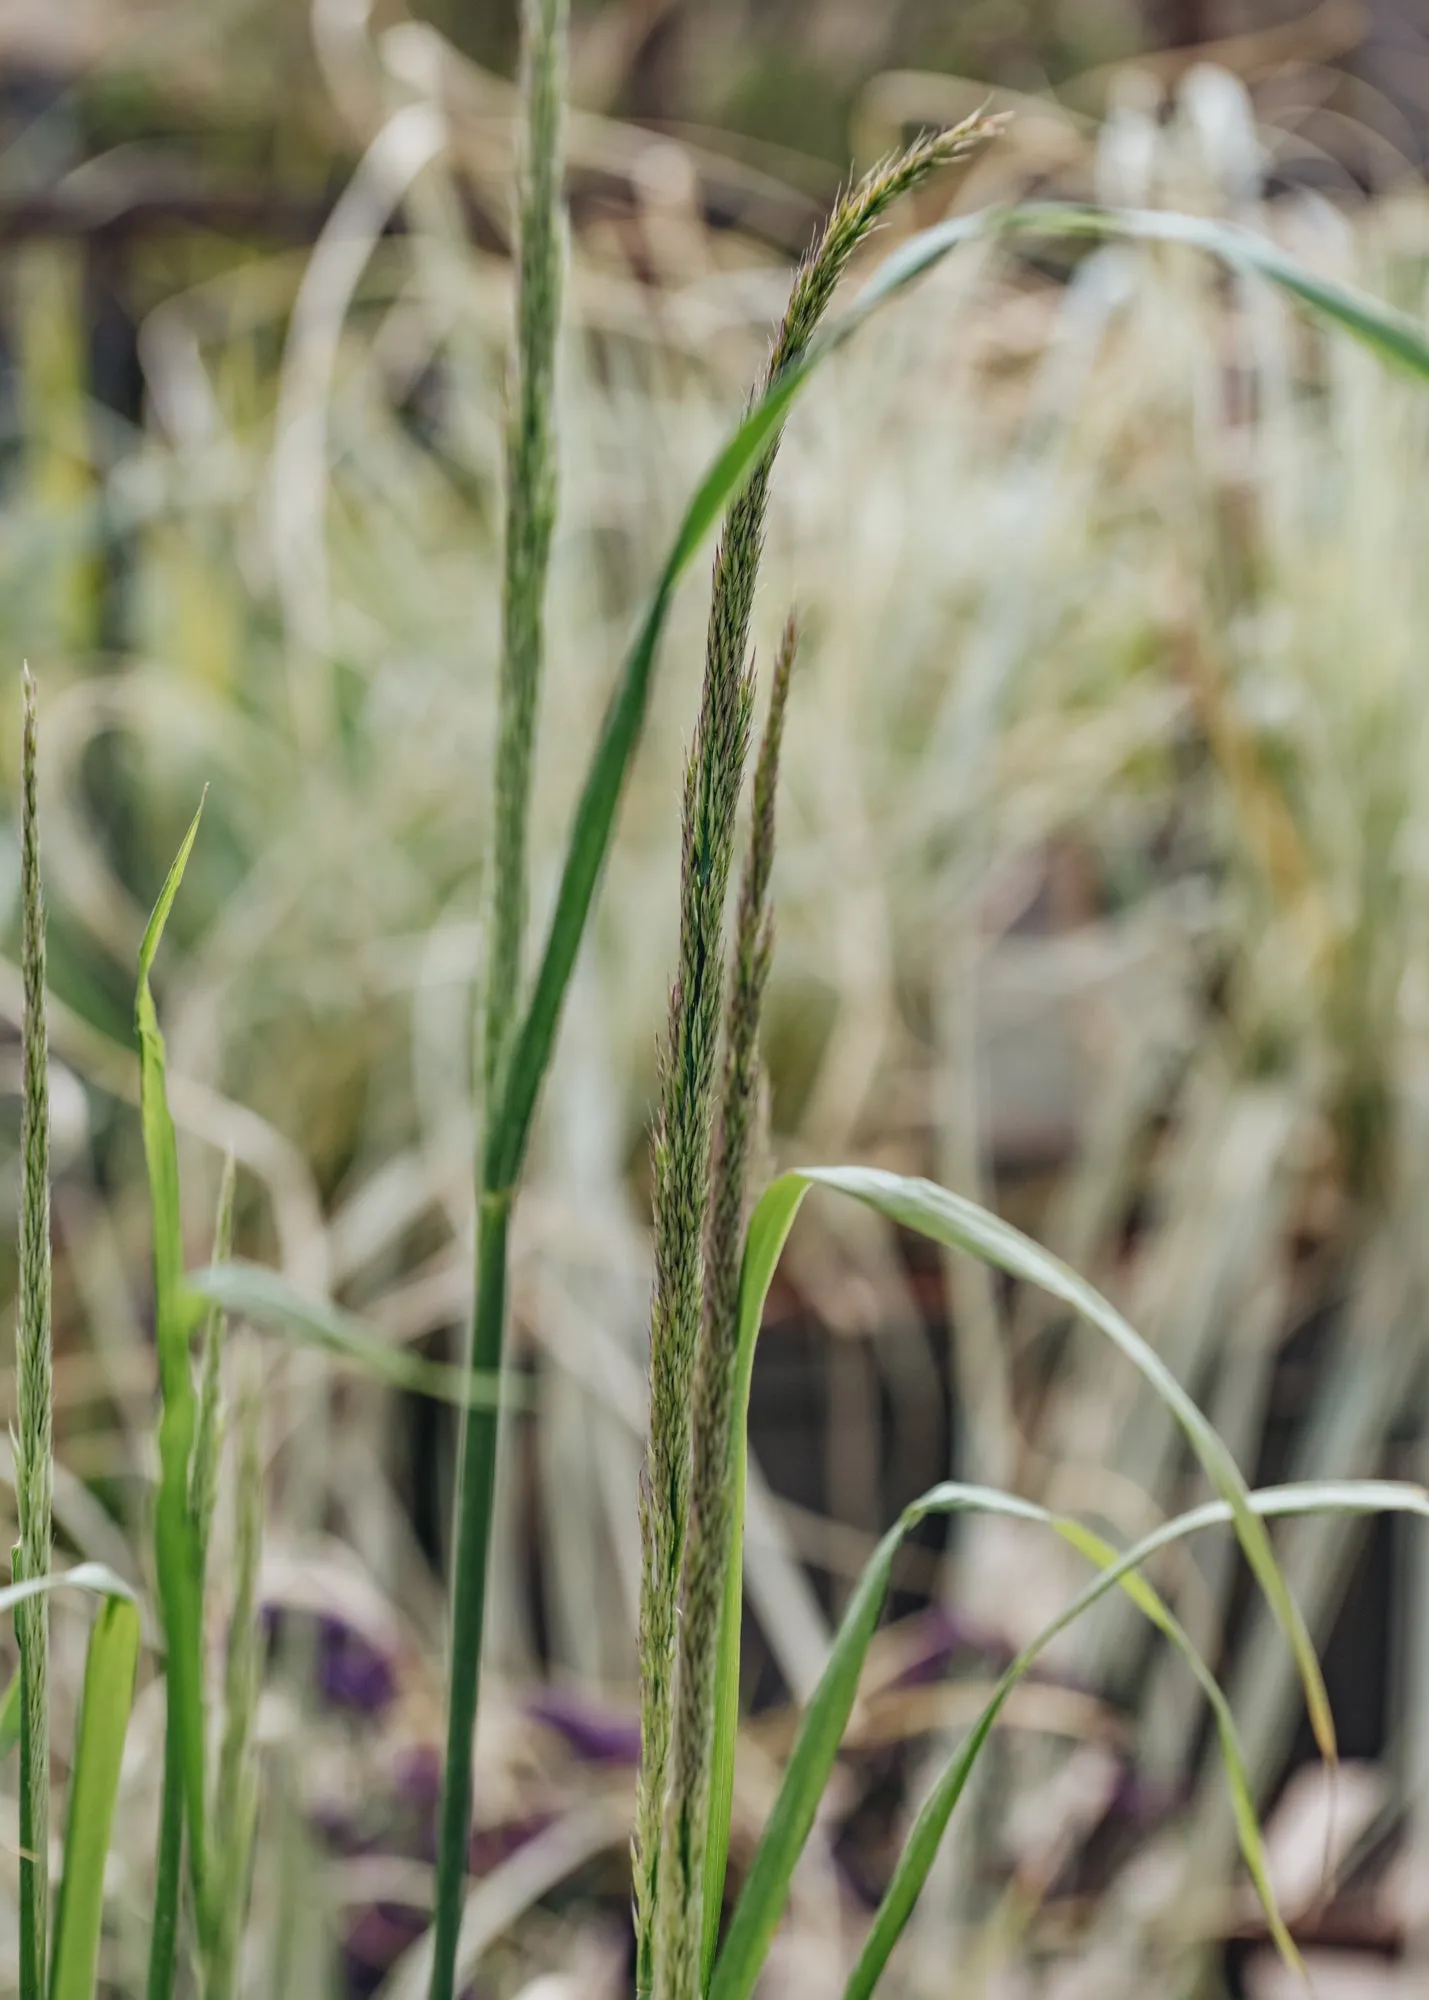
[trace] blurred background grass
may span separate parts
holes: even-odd
[[[777,1158],[859,1157],[936,1174],[1030,1226],[1128,1308],[1258,1477],[1424,1471],[1429,1095],[1429,583],[1422,542],[1429,408],[1415,388],[1308,330],[1279,299],[1164,248],[1039,255],[971,246],[839,359],[795,419],[780,467],[756,635],[764,657],[792,600],[808,632],[790,717],[769,1051]],[[153,1357],[129,999],[142,920],[204,782],[210,797],[161,974],[193,1258],[201,1260],[224,1148],[239,1158],[241,1246],[435,1353],[453,1351],[469,1286],[471,1044],[496,654],[513,10],[454,0],[412,14],[355,0],[10,2],[0,20],[0,649],[11,668],[0,899],[14,941],[20,658],[39,677],[54,1014],[60,1527],[71,1546],[127,1569],[148,1498]],[[1033,191],[1228,214],[1422,316],[1429,259],[1429,34],[1411,4],[1078,1],[872,7],[849,0],[614,0],[577,10],[573,46],[571,318],[561,356],[562,485],[534,848],[539,906],[610,677],[678,506],[754,379],[791,267],[841,177],[908,131],[994,99],[1016,113],[1008,136],[913,218]],[[677,777],[701,659],[702,587],[683,592],[516,1226],[516,1355],[535,1392],[507,1453],[477,1803],[486,1995],[622,1992],[647,1271],[645,1135],[675,927]],[[749,1635],[751,1722],[736,1795],[736,1862],[850,1579],[895,1507],[953,1466],[1136,1532],[1196,1491],[1176,1440],[1115,1364],[1035,1300],[916,1251],[872,1218],[810,1211],[792,1242],[755,1373]],[[276,1675],[261,1718],[269,1783],[248,1991],[395,1994],[428,1898],[452,1431],[443,1414],[269,1353],[273,1519],[263,1577],[274,1647],[316,1633],[316,1703]],[[1110,1608],[1012,1711],[903,1956],[896,1992],[1012,1999],[1289,1990],[1261,1945],[1194,1689]],[[1411,1528],[1303,1522],[1283,1544],[1327,1659],[1347,1759],[1335,1796],[1310,1757],[1292,1674],[1226,1550],[1209,1546],[1165,1578],[1189,1627],[1227,1674],[1271,1827],[1274,1866],[1325,1998],[1423,1992],[1429,1896],[1429,1571]],[[1063,1559],[993,1523],[914,1552],[769,1991],[831,1993],[938,1743],[1073,1583]],[[148,1841],[116,1853],[113,1992],[141,1984]],[[125,1810],[151,1824],[161,1710],[141,1694]],[[13,1963],[16,1806],[0,1798],[0,1964]],[[16,1181],[18,1051],[3,1045],[6,1185]],[[73,1699],[82,1631],[56,1610],[59,1677]],[[19,974],[4,960],[0,1015],[16,1020]]]

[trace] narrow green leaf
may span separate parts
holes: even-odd
[[[140,1058],[140,1106],[152,1215],[155,1329],[162,1405],[158,1434],[160,1474],[154,1509],[156,1575],[166,1642],[166,1782],[160,1832],[159,1893],[156,1899],[148,1992],[151,2000],[161,2000],[172,1988],[174,1943],[177,1935],[178,1859],[187,1819],[189,1866],[200,1927],[206,1924],[204,1772],[205,1744],[201,1636],[202,1621],[198,1538],[189,1506],[189,1476],[197,1417],[190,1351],[196,1305],[185,1288],[175,1132],[167,1100],[164,1044],[149,983],[153,961],[197,834],[201,802],[163,886],[140,947],[135,1012]]]
[[[823,1676],[805,1710],[780,1790],[748,1875],[708,1990],[710,2000],[749,2000],[783,1911],[792,1875],[816,1816],[858,1689],[860,1674],[888,1590],[894,1556],[907,1533],[929,1513],[982,1512],[1031,1521],[1049,1527],[1098,1564],[1102,1571],[1012,1664],[917,1818],[844,1998],[870,1994],[925,1880],[943,1833],[978,1754],[1009,1695],[1046,1645],[1113,1587],[1122,1587],[1182,1653],[1213,1705],[1244,1856],[1277,1943],[1293,1965],[1298,1957],[1276,1907],[1243,1757],[1224,1695],[1178,1622],[1137,1571],[1161,1549],[1200,1529],[1234,1522],[1229,1503],[1216,1500],[1164,1525],[1124,1554],[1115,1551],[1079,1523],[997,1490],[948,1482],[916,1501],[885,1535],[861,1576],[844,1616]],[[1361,1513],[1400,1511],[1429,1516],[1429,1497],[1420,1487],[1367,1481],[1271,1489],[1249,1496],[1256,1518],[1334,1510]]]
[[[1283,1578],[1264,1526],[1246,1504],[1247,1484],[1231,1453],[1191,1397],[1150,1346],[1094,1287],[1031,1239],[976,1204],[925,1180],[901,1177],[869,1168],[813,1169],[802,1178],[853,1197],[896,1222],[950,1248],[962,1250],[1060,1300],[1103,1333],[1133,1365],[1177,1421],[1216,1492],[1231,1506],[1241,1547],[1295,1655],[1316,1740],[1327,1761],[1335,1756],[1334,1726],[1320,1668],[1304,1619]]]
[[[982,1747],[1008,1697],[1047,1645],[1114,1587],[1128,1588],[1156,1623],[1174,1639],[1212,1701],[1243,1856],[1280,1951],[1290,1965],[1303,1973],[1299,1956],[1276,1909],[1254,1802],[1226,1698],[1164,1606],[1150,1607],[1151,1591],[1134,1573],[1162,1549],[1208,1527],[1232,1523],[1233,1513],[1227,1501],[1210,1502],[1164,1524],[1130,1549],[1107,1561],[1110,1552],[1098,1538],[1089,1538],[1083,1551],[1104,1566],[1096,1576],[1006,1670],[980,1717],[945,1768],[916,1819],[845,1992],[843,2000],[865,2000],[872,1994],[932,1867],[939,1844]],[[1257,1518],[1333,1512],[1361,1514],[1400,1512],[1429,1518],[1429,1494],[1419,1487],[1393,1482],[1309,1482],[1250,1494],[1250,1505]],[[1068,1539],[1078,1543],[1087,1532],[1061,1524]]]
[[[93,1594],[133,1601],[133,1589],[118,1574],[102,1563],[84,1562],[64,1571],[51,1571],[36,1580],[21,1580],[0,1588],[0,1614],[13,1610],[16,1605],[57,1590],[77,1589]]]
[[[299,1344],[324,1350],[399,1389],[453,1404],[487,1408],[520,1404],[520,1378],[471,1372],[462,1367],[425,1360],[367,1327],[360,1319],[329,1303],[313,1300],[289,1285],[280,1275],[259,1266],[240,1261],[211,1267],[189,1276],[189,1289],[223,1311],[284,1333]]]
[[[747,1375],[768,1285],[795,1213],[808,1187],[818,1185],[851,1196],[895,1222],[945,1246],[961,1250],[1056,1297],[1107,1336],[1139,1372],[1176,1419],[1216,1491],[1230,1504],[1243,1550],[1295,1654],[1315,1735],[1326,1758],[1334,1758],[1334,1731],[1322,1677],[1304,1621],[1282,1577],[1264,1528],[1246,1504],[1246,1483],[1231,1454],[1193,1400],[1147,1343],[1095,1288],[1028,1237],[979,1206],[928,1181],[863,1167],[810,1169],[780,1176],[763,1195],[750,1224],[742,1295],[741,1352],[748,1348]]]
[[[22,1704],[22,1679],[18,1668],[6,1688],[3,1698],[0,1702],[0,1760],[5,1759],[20,1741]]]
[[[731,1478],[736,1499],[735,1553],[728,1572],[719,1646],[710,1810],[706,1849],[705,1932],[707,1947],[719,1918],[727,1858],[738,1708],[739,1644],[742,1591],[742,1534],[746,1463],[746,1419],[750,1382],[765,1298],[791,1225],[810,1186],[821,1185],[859,1200],[902,1226],[972,1255],[1059,1298],[1106,1334],[1139,1371],[1177,1419],[1213,1484],[1231,1509],[1242,1547],[1293,1649],[1315,1730],[1327,1758],[1334,1757],[1333,1723],[1319,1665],[1301,1614],[1282,1577],[1265,1529],[1247,1503],[1245,1481],[1225,1445],[1175,1378],[1124,1318],[1084,1280],[1012,1226],[928,1181],[862,1168],[827,1168],[785,1173],[768,1186],[749,1222],[741,1284],[739,1359]]]
[[[113,1597],[99,1610],[89,1642],[70,1795],[63,1874],[57,1906],[50,2000],[93,2000],[103,1912],[104,1878],[137,1663],[141,1623],[134,1603]]]

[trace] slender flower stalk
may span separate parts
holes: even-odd
[[[49,1572],[52,1534],[53,1433],[48,1075],[45,1005],[46,949],[38,832],[35,686],[26,665],[23,674],[22,803],[22,966],[23,988],[21,1179],[16,1347],[17,1423],[14,1438],[15,1484],[20,1541],[16,1550],[15,1576],[33,1580]],[[46,1988],[49,1820],[48,1600],[40,1595],[15,1608],[22,1681],[21,1757],[20,1898],[22,2000],[38,2000]]]
[[[507,516],[492,865],[492,894],[482,1057],[485,1120],[495,1114],[519,1003],[527,902],[527,836],[534,742],[544,644],[544,604],[556,505],[554,378],[564,262],[562,115],[564,96],[567,0],[522,0],[523,138],[518,187],[516,309],[507,436]],[[447,1744],[439,1831],[430,2000],[453,2000],[457,1943],[466,1875],[471,1803],[471,1760],[476,1718],[498,1437],[498,1411],[470,1409],[463,1413],[455,1507]],[[476,1371],[498,1371],[504,1345],[508,1213],[513,1190],[488,1169],[489,1147],[481,1145],[476,1281],[468,1362]]]
[[[747,647],[772,468],[782,433],[778,430],[728,512],[716,552],[701,704],[685,784],[680,936],[653,1153],[655,1266],[650,1369],[650,1440],[641,1497],[643,1567],[639,1637],[642,1669],[642,1749],[633,1847],[639,1995],[653,1992],[661,1847],[673,1707],[677,1610],[687,1526],[691,1469],[691,1391],[701,1323],[702,1244],[710,1184],[709,1157],[721,1004],[723,918],[752,703]],[[797,275],[756,396],[806,348],[855,249],[897,197],[981,140],[981,127],[972,126],[918,142],[900,157],[875,169],[843,197]]]
[[[724,1072],[713,1152],[704,1257],[701,1342],[694,1375],[691,1494],[677,1643],[676,1695],[663,1849],[674,1861],[661,1898],[657,1958],[660,1992],[676,2000],[695,2000],[700,1990],[704,1867],[714,1727],[715,1675],[724,1587],[733,1528],[734,1494],[730,1478],[741,1262],[751,1148],[757,1143],[760,1091],[759,1026],[773,947],[769,894],[774,848],[777,780],[788,691],[797,644],[796,620],[789,616],[776,657],[767,720],[755,773],[751,827],[738,907],[732,976],[726,1011]]]

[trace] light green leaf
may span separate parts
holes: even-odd
[[[1132,1549],[1119,1554],[1080,1524],[993,1489],[948,1482],[914,1503],[880,1542],[849,1603],[823,1675],[805,1711],[777,1798],[751,1866],[708,1988],[708,2000],[749,2000],[784,1908],[793,1872],[811,1829],[856,1695],[862,1667],[890,1582],[894,1556],[907,1533],[929,1513],[986,1512],[1045,1524],[1102,1567],[1099,1573],[1013,1663],[941,1777],[915,1823],[845,1994],[845,2000],[867,2000],[908,1918],[970,1771],[1007,1698],[1047,1645],[1112,1588],[1122,1587],[1182,1653],[1213,1706],[1244,1859],[1265,1908],[1274,1939],[1293,1966],[1299,1959],[1276,1906],[1243,1757],[1224,1695],[1178,1622],[1137,1571],[1162,1549],[1200,1530],[1234,1521],[1229,1503],[1216,1500],[1164,1524]],[[1363,1513],[1398,1511],[1429,1516],[1429,1497],[1420,1487],[1367,1481],[1268,1489],[1249,1497],[1256,1518],[1327,1511]]]
[[[140,948],[135,1013],[140,1049],[140,1106],[152,1215],[156,1342],[162,1406],[158,1435],[160,1475],[154,1510],[156,1574],[166,1641],[166,1773],[149,1989],[150,2000],[161,2000],[171,1990],[178,1915],[179,1858],[187,1818],[189,1863],[200,1924],[207,1920],[204,1892],[204,1768],[205,1746],[198,1541],[187,1498],[197,1410],[189,1346],[195,1319],[194,1302],[183,1285],[183,1254],[175,1132],[167,1099],[164,1044],[149,983],[153,960],[197,834],[201,803],[160,893]]]
[[[809,1187],[817,1185],[853,1197],[899,1224],[1044,1289],[1089,1320],[1121,1350],[1174,1415],[1215,1488],[1230,1507],[1242,1548],[1294,1652],[1317,1738],[1327,1758],[1334,1758],[1333,1723],[1319,1665],[1301,1614],[1282,1578],[1264,1526],[1247,1504],[1245,1481],[1228,1450],[1183,1388],[1136,1331],[1091,1285],[1030,1239],[984,1209],[925,1180],[852,1167],[801,1170],[780,1175],[761,1196],[749,1223],[743,1264],[731,1476],[737,1501],[734,1537],[721,1626],[704,1890],[704,1944],[707,1966],[711,1961],[720,1913],[727,1857],[737,1721],[743,1525],[748,1395],[764,1301],[790,1228]]]
[[[141,1623],[134,1603],[114,1596],[100,1609],[90,1637],[79,1719],[65,1843],[64,1869],[57,1906],[50,2000],[93,2000],[103,1912],[104,1878],[137,1663]]]
[[[844,2000],[866,2000],[873,1992],[930,1871],[942,1837],[982,1747],[1009,1695],[1048,1644],[1114,1587],[1131,1588],[1139,1603],[1149,1588],[1134,1574],[1159,1551],[1194,1533],[1234,1519],[1228,1502],[1211,1502],[1166,1523],[1108,1563],[1104,1543],[1085,1550],[1103,1565],[1101,1572],[1006,1670],[978,1721],[953,1756],[918,1814],[844,1995]],[[1290,1966],[1303,1971],[1297,1953],[1276,1910],[1254,1803],[1233,1725],[1223,1694],[1181,1634],[1163,1622],[1164,1606],[1152,1611],[1147,1612],[1176,1642],[1212,1701],[1242,1854],[1268,1917],[1274,1939]],[[1429,1496],[1422,1488],[1394,1482],[1311,1482],[1252,1493],[1248,1499],[1257,1518],[1332,1512],[1363,1514],[1401,1512],[1429,1518]]]
[[[369,1328],[364,1322],[330,1303],[309,1299],[276,1273],[242,1261],[209,1267],[189,1277],[190,1290],[224,1311],[285,1333],[299,1344],[322,1349],[401,1390],[459,1405],[488,1408],[520,1404],[525,1388],[519,1376],[482,1374],[424,1359]]]

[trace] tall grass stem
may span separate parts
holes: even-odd
[[[562,123],[567,0],[524,0],[522,12],[522,130],[517,205],[516,298],[506,450],[507,510],[489,941],[482,1060],[483,1116],[488,1125],[498,1114],[510,1037],[517,1021],[528,894],[527,832],[543,650],[546,585],[556,508],[555,371],[564,261]],[[478,1696],[499,1423],[497,1410],[465,1410],[461,1427],[453,1551],[448,1726],[439,1835],[430,2000],[452,2000],[470,1824],[471,1766]],[[478,1257],[468,1366],[491,1374],[499,1369],[504,1345],[509,1186],[495,1184],[486,1169],[491,1148],[480,1144]]]
[[[46,946],[38,829],[36,704],[34,684],[27,665],[23,671],[21,874],[23,1014],[19,1268],[16,1333],[17,1419],[14,1441],[16,1506],[20,1536],[16,1580],[35,1580],[48,1574],[52,1537],[53,1431],[48,1065],[45,1005]],[[49,1817],[48,1598],[39,1594],[15,1608],[22,1680],[20,1874],[21,2000],[39,2000],[45,1989],[47,1950]]]

